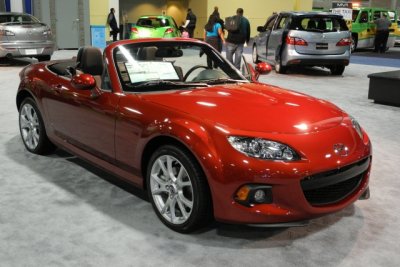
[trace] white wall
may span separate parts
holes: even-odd
[[[10,1],[11,11],[14,12],[23,12],[23,0],[12,0]]]

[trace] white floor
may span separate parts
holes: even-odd
[[[126,186],[118,187],[108,181],[116,182],[107,174],[61,151],[46,157],[33,155],[25,151],[19,136],[15,96],[19,81],[18,73],[26,63],[13,62],[0,65],[0,266],[254,266],[400,266],[399,246],[400,240],[400,178],[398,172],[400,161],[400,108],[375,104],[368,98],[368,73],[392,70],[392,68],[350,64],[342,77],[333,77],[323,70],[304,70],[286,75],[271,74],[261,77],[261,81],[302,92],[331,101],[354,116],[370,135],[374,151],[371,181],[371,199],[357,202],[341,212],[311,221],[311,225],[301,228],[263,229],[217,224],[199,233],[188,235],[174,233],[162,225],[153,212],[150,204],[140,198],[141,194]],[[57,51],[54,58],[71,58],[77,51]]]

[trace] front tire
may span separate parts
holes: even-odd
[[[156,214],[163,223],[174,231],[185,233],[191,232],[204,226],[212,219],[212,209],[210,192],[208,186],[205,175],[194,157],[186,150],[174,145],[165,145],[156,150],[153,154],[148,164],[146,179],[148,195]]]
[[[19,123],[20,133],[24,144],[27,150],[35,154],[41,154],[41,155],[50,153],[54,151],[56,147],[54,146],[48,138],[45,129],[43,120],[39,110],[35,102],[32,98],[26,98],[22,103],[19,110]]]

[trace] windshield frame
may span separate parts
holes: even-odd
[[[239,70],[238,70],[231,64],[216,50],[207,44],[202,42],[180,41],[148,41],[144,42],[140,42],[128,43],[121,44],[112,49],[113,63],[115,67],[121,87],[124,92],[131,93],[141,93],[154,91],[154,89],[148,88],[135,88],[135,84],[127,84],[124,80],[121,74],[118,64],[117,58],[117,54],[120,50],[121,47],[127,48],[127,50],[133,49],[141,47],[150,47],[154,46],[159,47],[164,47],[195,46],[204,51],[205,55],[203,56],[210,56],[214,60],[220,62],[219,66],[222,71],[226,74],[228,78],[236,80],[239,82],[248,82],[248,81]],[[196,81],[173,81],[179,83],[188,83],[188,89],[193,89],[194,85]],[[185,90],[184,86],[180,86],[176,88],[164,89],[160,89],[160,91],[177,90]],[[200,85],[207,82],[205,81],[197,81],[199,83],[199,87],[203,88],[205,87]]]

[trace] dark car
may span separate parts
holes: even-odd
[[[254,70],[246,63],[243,68],[249,76],[250,81],[209,45],[200,41],[183,38],[129,40],[115,42],[106,47],[103,54],[98,48],[84,47],[79,54],[76,61],[60,61],[32,64],[23,69],[20,74],[21,80],[16,100],[18,109],[21,137],[28,151],[39,154],[51,152],[57,146],[85,159],[147,191],[155,212],[162,222],[176,231],[187,232],[202,226],[214,218],[219,221],[247,224],[267,224],[288,223],[302,226],[306,220],[341,210],[360,198],[367,199],[372,152],[368,136],[355,119],[331,103],[292,91],[257,82]]]
[[[267,19],[265,25],[257,27],[259,33],[255,38],[253,48],[253,62],[266,61],[275,66],[275,70],[279,73],[285,73],[289,67],[298,65],[305,66],[320,66],[329,68],[333,75],[341,75],[344,71],[345,67],[349,64],[351,40],[351,35],[342,16],[330,13],[318,12],[308,12],[304,13],[296,12],[283,12],[274,15]]]

